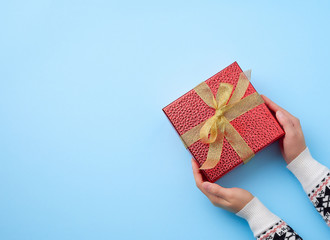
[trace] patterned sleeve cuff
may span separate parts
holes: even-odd
[[[330,172],[328,172],[328,173],[324,175],[322,180],[308,193],[308,196],[311,201],[316,209],[320,214],[325,221],[328,226],[330,227]]]
[[[260,202],[258,198],[254,197],[244,208],[239,211],[236,215],[245,219],[248,223],[255,237],[256,237],[266,230],[280,221],[280,218],[275,215],[271,212]]]
[[[308,194],[321,180],[326,175],[329,170],[328,168],[321,164],[312,157],[308,148],[306,147],[304,151],[299,154],[291,163],[287,165],[287,167],[297,178],[301,184],[305,192]]]
[[[271,227],[256,237],[257,240],[302,240],[302,238],[287,224],[282,220],[281,220],[275,224]]]

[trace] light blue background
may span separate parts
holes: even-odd
[[[259,92],[266,95],[301,119],[307,143],[314,157],[330,167],[329,129],[329,68],[330,64],[329,31],[329,1],[155,1],[1,1],[0,8],[0,205],[0,240],[48,239],[254,239],[246,222],[232,214],[216,208],[195,187],[191,169],[190,155],[185,149],[161,109],[199,83],[235,61],[244,69],[253,68],[252,83]],[[329,239],[329,230],[304,193],[298,182],[287,170],[276,143],[261,152],[248,164],[238,168],[221,179],[218,183],[226,187],[242,187],[252,192],[271,210],[285,220],[305,239]]]

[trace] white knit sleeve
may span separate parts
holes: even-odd
[[[248,223],[255,237],[261,234],[261,233],[275,224],[280,221],[280,220],[281,219],[271,212],[261,203],[257,197],[254,197],[244,208],[239,211],[236,215],[245,219]]]
[[[329,169],[325,166],[321,164],[312,157],[307,147],[299,156],[290,163],[287,167],[297,178],[300,182],[305,192],[317,211],[318,211],[328,226],[330,227],[330,173]]]
[[[265,239],[269,240],[282,239],[288,239],[297,240],[301,240],[300,236],[295,233],[293,229],[277,216],[267,209],[258,199],[259,198],[254,197],[244,208],[239,211],[236,215],[245,219],[248,223],[253,233],[254,237],[258,240]]]
[[[312,157],[308,148],[306,146],[306,149],[297,156],[291,163],[287,165],[287,167],[297,178],[301,184],[305,192],[308,194],[316,185],[320,183],[320,182],[326,175],[329,171],[329,169],[325,166],[321,164]]]

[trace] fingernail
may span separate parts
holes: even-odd
[[[280,110],[278,111],[277,112],[277,117],[279,118],[283,118],[284,116],[284,115]]]

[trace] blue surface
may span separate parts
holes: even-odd
[[[254,239],[246,222],[223,210],[215,208],[199,191],[195,186],[191,170],[190,154],[186,151],[161,109],[199,83],[235,61],[244,69],[253,68],[252,83],[259,92],[266,95],[301,119],[307,143],[314,157],[330,167],[329,129],[329,68],[330,64],[329,29],[329,1],[323,1],[248,1],[164,1],[42,1],[1,1],[0,6],[0,189],[0,240],[45,239],[239,239]],[[326,239],[330,236],[328,228],[308,200],[298,182],[287,169],[276,143],[261,152],[248,164],[238,168],[221,179],[218,183],[227,187],[243,187],[259,197],[265,205],[286,221],[305,239]]]

